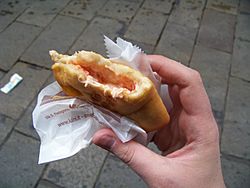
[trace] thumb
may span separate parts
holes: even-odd
[[[149,180],[152,175],[152,172],[156,172],[160,170],[159,169],[160,164],[162,164],[163,157],[153,152],[144,146],[134,141],[130,141],[126,143],[122,143],[117,137],[113,131],[109,129],[102,129],[95,133],[92,142],[95,144],[111,152],[119,158],[129,166],[139,175],[146,180]],[[156,164],[159,163],[159,166]]]

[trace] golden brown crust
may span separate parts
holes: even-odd
[[[55,63],[52,68],[55,78],[67,95],[74,96],[101,106],[125,116],[126,116],[133,120],[146,131],[152,131],[160,128],[169,122],[169,116],[152,82],[138,71],[124,65],[115,63],[93,52],[82,51],[78,52],[71,56],[61,55],[54,51],[50,51],[51,58]]]

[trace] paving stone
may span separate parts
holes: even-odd
[[[0,34],[0,44],[4,45],[5,46],[1,48],[0,53],[0,68],[3,70],[9,70],[12,66],[18,59],[19,57],[24,51],[31,43],[34,38],[40,33],[41,29],[37,27],[20,23],[13,23],[13,24]]]
[[[0,107],[0,113],[4,115],[8,116],[14,119],[18,119],[23,112],[29,105],[30,103],[38,92],[41,87],[47,79],[50,73],[50,71],[41,69],[34,66],[29,65],[19,62],[4,76],[4,77],[0,82],[0,87],[1,87],[8,82],[10,78],[14,73],[18,73],[19,75],[23,77],[23,81],[13,90],[8,94],[7,95],[1,92],[0,95],[1,106]]]
[[[250,166],[246,164],[227,159],[222,157],[222,169],[225,183],[227,188],[249,188],[250,186]]]
[[[37,188],[60,188],[60,186],[58,186],[54,184],[53,184],[50,182],[43,180],[41,180],[38,185]]]
[[[145,0],[124,0],[126,1],[135,2],[139,3],[140,2],[141,3]]]
[[[32,113],[35,107],[37,102],[37,98],[36,97],[28,107],[23,115],[22,115],[17,124],[15,127],[15,129],[21,132],[34,137],[35,138],[40,139],[39,136],[33,126],[32,115]],[[55,81],[53,75],[51,75],[42,88],[44,88],[50,84],[51,83]]]
[[[83,50],[94,51],[103,55],[106,55],[106,52],[104,44],[104,39],[103,35],[105,35],[112,39],[123,34],[120,33],[123,31],[123,25],[119,22],[115,20],[107,18],[95,17],[90,24],[81,35],[73,46],[70,51],[70,53],[74,53],[76,51]]]
[[[100,10],[107,1],[108,0],[90,0],[86,1],[78,0],[72,0],[61,12],[61,14],[69,16],[71,16],[87,20],[89,21],[90,20],[94,17],[97,11]]]
[[[54,162],[50,163],[44,175],[44,178],[60,186],[71,188],[80,188],[84,187],[88,188],[92,188],[96,180],[98,174],[102,166],[106,156],[107,152],[101,149],[94,145],[91,145],[90,147],[83,150],[74,156],[73,157]]]
[[[207,9],[204,14],[199,33],[198,39],[198,43],[199,43],[205,46],[228,52],[232,52],[233,44],[234,32],[234,28],[236,17],[233,15],[218,12],[218,11],[211,10]]]
[[[203,9],[205,5],[206,0],[198,0],[200,1],[194,0],[179,0],[181,1],[176,1],[176,3],[172,12],[169,18],[169,21],[182,25],[189,27],[197,28],[199,27],[199,23],[201,18]]]
[[[53,73],[52,73],[44,85],[44,87],[45,87],[54,82],[55,82],[55,79]]]
[[[11,131],[15,124],[15,121],[1,114],[0,115],[0,145],[2,144],[6,137]]]
[[[6,74],[2,71],[0,71],[0,79]]]
[[[126,33],[125,34],[125,38],[127,38],[138,41],[153,45],[155,45],[158,39],[167,19],[167,16],[162,13],[151,10],[144,9],[140,9],[139,11],[132,21]]]
[[[249,120],[250,114],[250,82],[245,82],[239,79],[235,78],[231,78],[230,81],[225,115],[224,126],[222,136],[221,150],[225,153],[244,158],[250,160],[250,128],[249,130],[250,124]]]
[[[32,7],[27,8],[21,16],[19,16],[17,20],[22,22],[25,23],[39,26],[44,27],[52,21],[53,19],[62,8],[64,8],[69,1],[69,0],[52,1],[46,0],[38,1],[37,1],[30,6]]]
[[[32,0],[21,0],[23,1],[15,0],[4,0],[0,1],[0,32],[2,31],[18,17],[25,9],[28,6],[32,3]]]
[[[25,112],[21,117],[17,124],[18,125],[14,128],[17,130],[21,132],[34,137],[38,139],[39,139],[39,137],[36,131],[33,126],[32,118],[32,114],[33,110],[36,105],[36,98],[28,107]]]
[[[240,12],[245,13],[250,13],[250,1],[248,0],[241,0],[240,3],[240,9],[239,7],[240,11]]]
[[[124,163],[114,156],[110,154],[105,162],[105,163],[101,172],[101,174],[97,182],[95,187],[98,188],[115,188],[117,187],[122,188],[131,187],[136,188],[140,188],[147,187],[143,180]]]
[[[234,43],[233,57],[232,60],[232,69],[231,74],[233,75],[244,79],[250,81],[250,71],[249,73],[250,67],[250,63],[249,65],[250,59],[250,52],[249,54],[250,48],[250,40],[249,42],[236,39]]]
[[[1,165],[0,172],[1,176],[0,177],[0,183],[1,187],[5,187],[12,188],[18,187],[33,188],[41,175],[44,167],[44,165],[38,165],[37,163],[38,159],[38,155],[39,143],[33,139],[24,136],[18,133],[13,132],[11,136],[8,140],[3,146],[0,152],[0,159],[1,157],[0,164]]]
[[[123,21],[128,22],[132,19],[135,14],[141,3],[140,2],[126,1],[109,0],[105,5],[98,13],[99,14],[105,16],[106,16],[117,19]]]
[[[168,14],[169,14],[172,8],[172,7],[174,0],[153,0],[155,1],[150,0],[146,0],[143,5],[143,8],[151,9],[157,11],[162,12]]]
[[[230,54],[213,49],[207,48],[199,45],[195,47],[193,56],[191,62],[189,66],[199,71],[201,75],[207,92],[211,102],[215,117],[218,123],[221,127],[223,121],[224,113],[224,103],[226,95],[228,78],[230,66]]]
[[[27,62],[28,62],[49,68],[50,68],[52,64],[52,62],[49,56],[49,50],[53,49],[57,50],[61,53],[65,53],[70,47],[82,31],[86,25],[86,21],[78,19],[65,16],[58,16],[41,34],[32,44],[26,51],[22,56],[21,59]]]
[[[250,43],[250,15],[244,14],[239,14],[237,18],[236,36],[236,37],[242,40],[248,40]]]
[[[188,65],[189,61],[191,57],[193,47],[197,31],[197,29],[193,28],[191,28],[179,25],[174,23],[168,22],[167,26],[166,27],[163,32],[162,36],[156,48],[155,53],[163,55],[180,62],[186,65]]]
[[[208,0],[207,3],[207,8],[210,8],[221,12],[237,15],[238,6],[239,2],[239,0]]]

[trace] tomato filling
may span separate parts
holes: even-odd
[[[84,72],[86,76],[90,76],[96,81],[101,84],[105,85],[109,85],[111,89],[116,88],[122,88],[132,91],[135,89],[135,85],[134,81],[130,79],[126,76],[117,75],[112,71],[108,69],[109,68],[94,66],[96,67],[84,67],[79,65],[75,65]]]

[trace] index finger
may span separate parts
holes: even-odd
[[[163,79],[165,83],[171,85],[175,85],[175,84],[181,87],[185,87],[193,83],[194,82],[194,78],[197,77],[197,71],[195,71],[175,61],[160,55],[147,55],[147,57],[150,63],[153,70],[154,71],[158,73]]]
[[[163,79],[166,84],[171,85],[176,85],[180,87],[180,101],[183,107],[188,114],[198,114],[202,112],[208,113],[211,109],[210,103],[204,87],[200,76],[198,72],[183,65],[175,61],[159,55],[149,55],[147,56],[153,70],[159,74]]]

